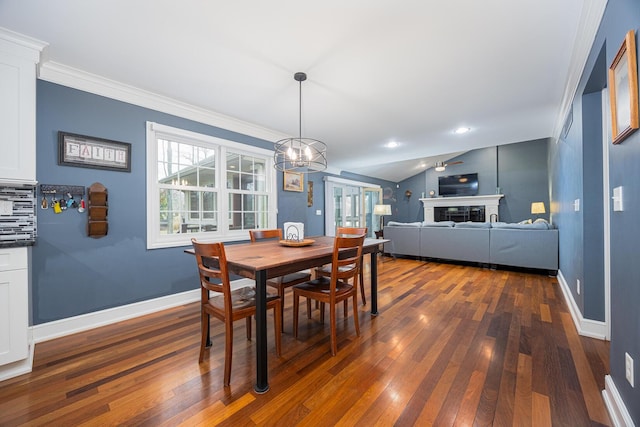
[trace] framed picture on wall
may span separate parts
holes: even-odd
[[[627,32],[625,39],[620,48],[609,69],[609,83],[612,135],[612,140],[613,144],[617,144],[621,142],[629,135],[637,130],[639,126],[638,107],[638,87],[635,33],[634,29]]]
[[[313,205],[313,181],[308,181],[307,186],[307,205],[308,207],[312,207]]]
[[[296,172],[288,172],[283,172],[284,176],[283,183],[284,181],[284,190],[287,191],[303,192],[304,187],[303,174]]]
[[[58,131],[58,164],[60,165],[131,172],[131,144],[128,143]]]

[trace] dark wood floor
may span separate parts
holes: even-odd
[[[336,358],[330,355],[327,325],[319,324],[317,315],[309,322],[302,307],[299,340],[292,338],[291,297],[287,295],[282,358],[276,357],[272,338],[273,323],[269,320],[269,363],[271,391],[261,396],[253,392],[255,346],[244,336],[244,322],[236,322],[231,388],[223,388],[223,329],[213,320],[214,347],[203,364],[198,364],[199,329],[198,304],[192,304],[36,345],[33,373],[0,383],[0,426],[146,425],[151,426],[204,425],[252,426],[257,425],[468,426],[472,425],[519,426],[588,426],[611,425],[600,394],[608,368],[608,343],[578,336],[555,278],[541,275],[404,259],[380,258],[379,316],[374,318],[360,305],[361,336],[356,338],[352,319],[338,318],[339,348]]]

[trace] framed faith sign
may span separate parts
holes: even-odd
[[[128,143],[58,131],[58,165],[131,172],[131,144]]]

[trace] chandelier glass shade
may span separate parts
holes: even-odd
[[[294,79],[299,82],[299,132],[298,137],[286,138],[275,142],[274,165],[277,170],[307,173],[319,172],[325,170],[327,167],[326,153],[327,149],[326,144],[321,141],[315,139],[302,137],[301,126],[302,118],[301,120],[302,100],[301,89],[302,81],[305,81],[307,77],[305,73],[298,72],[294,75]]]

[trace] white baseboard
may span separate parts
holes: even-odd
[[[87,330],[148,314],[173,307],[197,301],[200,299],[200,289],[193,290],[117,307],[72,317],[37,325],[32,327],[34,343],[38,343]]]
[[[635,425],[615,385],[615,384],[610,375],[605,376],[605,390],[602,391],[603,399],[608,410],[614,426],[617,427],[634,427]]]
[[[584,318],[579,308],[561,271],[558,270],[557,278],[559,283],[565,300],[569,308],[570,313],[577,331],[579,335],[604,340],[608,340],[606,323],[604,322]]]
[[[32,330],[34,343],[38,343],[118,322],[152,313],[185,304],[200,301],[200,289],[192,290],[144,301],[85,314],[33,326]],[[232,290],[248,286],[255,286],[255,281],[245,278],[234,280],[230,284]]]
[[[32,371],[33,359],[35,344],[114,323],[182,305],[200,301],[200,288],[180,293],[112,308],[32,326],[29,330],[29,358],[0,367],[0,382]],[[250,279],[238,279],[231,282],[231,290],[247,286],[254,286],[255,282]]]

